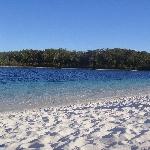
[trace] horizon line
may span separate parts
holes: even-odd
[[[105,50],[110,49],[108,50],[113,49],[120,49],[129,50],[133,50],[139,52],[145,51],[146,52],[150,53],[150,50],[139,49],[131,48],[124,48],[118,47],[108,48],[110,47],[104,48],[105,47],[101,48],[93,48],[95,49],[91,48],[89,48],[85,49],[87,48],[83,49],[75,49],[71,48],[73,49],[69,48],[57,47],[57,48],[52,47],[50,48],[24,48],[20,49],[6,50],[1,50],[0,48],[0,52],[11,52],[15,51],[13,52],[17,51],[30,50],[34,50],[43,51],[48,49],[52,49],[56,50],[61,49],[69,51],[81,51],[85,52],[91,50],[89,51],[100,50]]]

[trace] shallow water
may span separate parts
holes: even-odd
[[[26,108],[31,108],[41,106],[49,106],[60,105],[68,103],[74,103],[82,101],[87,101],[96,100],[108,97],[120,97],[128,95],[144,93],[145,92],[149,93],[150,85],[150,71],[138,71],[132,72],[134,71],[104,70],[99,70],[77,69],[61,69],[39,68],[18,68],[2,67],[0,70],[0,111],[15,110]]]

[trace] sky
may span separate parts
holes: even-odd
[[[0,0],[0,51],[5,51],[27,49],[63,48],[67,48],[69,50],[85,50],[101,48],[125,48],[130,49],[150,51],[150,0]]]

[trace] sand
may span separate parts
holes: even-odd
[[[13,150],[15,149],[20,150],[25,149],[58,150],[103,150],[112,149],[126,150],[130,149],[134,150],[139,149],[150,149],[150,96],[142,96],[138,97],[135,96],[126,98],[118,99],[120,98],[107,102],[99,102],[84,104],[80,104],[65,106],[26,110],[15,112],[0,112],[0,150],[6,149],[7,150]]]

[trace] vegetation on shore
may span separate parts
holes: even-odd
[[[137,51],[133,50],[116,48],[112,49],[100,49],[84,51],[71,51],[64,49],[60,48],[58,49],[54,49],[36,50],[28,49],[19,51],[1,52],[0,53],[0,66],[28,66],[43,67],[68,68],[79,68],[108,69],[127,69],[131,70],[135,69],[136,70],[150,70],[150,53],[143,51]]]

